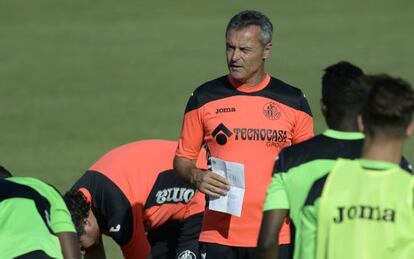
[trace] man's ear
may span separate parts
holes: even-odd
[[[325,118],[326,118],[328,110],[328,109],[322,98],[320,100],[320,108],[322,113]]]
[[[263,54],[263,60],[266,60],[270,55],[272,48],[272,42],[267,43],[264,47]]]
[[[364,131],[364,127],[363,120],[361,115],[358,115],[357,118],[357,123],[358,129],[361,133],[362,132]]]
[[[414,121],[412,122],[411,122],[407,128],[406,133],[407,138],[411,138],[414,132]]]

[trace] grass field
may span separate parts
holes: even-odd
[[[266,67],[271,74],[304,90],[314,112],[316,132],[321,132],[325,127],[319,111],[320,83],[323,68],[340,60],[350,60],[370,73],[385,72],[402,77],[414,84],[414,35],[412,27],[414,23],[414,2],[409,0],[377,1],[265,1],[196,1],[99,1],[95,0],[47,1],[0,0],[0,163],[19,176],[34,176],[53,184],[63,191],[67,190],[89,165],[105,152],[114,147],[138,139],[159,138],[174,139],[178,137],[185,104],[192,90],[201,83],[226,73],[224,50],[224,29],[229,18],[242,9],[256,9],[268,14],[275,26],[273,52]],[[118,249],[110,241],[107,247],[108,258],[121,258]],[[405,147],[405,156],[414,163],[414,140]]]

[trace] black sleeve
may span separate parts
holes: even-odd
[[[93,206],[92,210],[97,218],[100,229],[112,237],[117,244],[121,246],[127,244],[132,237],[133,229],[133,218],[131,206],[127,198],[119,187],[106,176],[96,171],[87,171],[75,184],[72,188],[76,190],[83,188],[87,189],[91,196]]]

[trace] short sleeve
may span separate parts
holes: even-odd
[[[204,141],[204,132],[202,115],[203,113],[203,107],[198,107],[197,102],[198,104],[196,92],[190,98],[187,105],[183,120],[181,132],[180,137],[178,142],[178,146],[176,154],[179,157],[184,157],[193,160],[197,159],[199,153],[201,148]]]
[[[266,197],[263,209],[265,211],[276,209],[289,209],[289,203],[287,195],[285,188],[283,177],[284,173],[278,173],[274,175],[273,175],[271,183],[268,188],[266,195]]]
[[[50,223],[51,228],[55,233],[66,232],[72,232],[76,233],[76,231],[69,211],[62,197],[53,187],[48,187],[50,188],[49,193],[49,201],[51,205],[50,214],[51,212],[50,219]]]
[[[304,95],[302,93],[300,101],[301,111],[297,110],[295,120],[295,127],[294,125],[293,133],[292,144],[295,144],[306,140],[314,136],[313,127],[313,118],[310,109],[309,105]]]

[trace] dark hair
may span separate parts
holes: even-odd
[[[273,26],[269,18],[260,12],[252,10],[247,10],[239,13],[232,17],[228,24],[226,29],[225,36],[227,37],[229,31],[234,29],[237,30],[253,25],[259,26],[261,29],[261,33],[260,42],[264,45],[272,41]]]
[[[352,120],[356,127],[356,118],[360,111],[369,91],[369,87],[362,82],[362,77],[365,73],[360,68],[346,61],[341,61],[326,68],[322,80],[322,100],[327,108],[326,121],[329,127],[335,129],[339,129],[341,124],[345,122],[345,120]]]
[[[0,165],[0,179],[11,177],[12,177],[12,175],[7,169]]]
[[[79,191],[69,190],[71,191],[66,192],[64,196],[63,197],[66,204],[71,215],[73,223],[74,223],[78,236],[82,236],[85,232],[84,225],[85,227],[85,220],[89,215],[90,210],[91,208],[90,204],[87,200],[87,199],[83,193]]]
[[[414,92],[409,83],[399,78],[395,78],[385,74],[380,75],[376,75],[366,76],[364,80],[372,86],[367,101],[362,110],[362,117],[364,124],[364,129],[365,133],[371,136],[375,136],[380,131],[386,133],[389,137],[400,138],[405,136],[406,129],[413,119],[414,105]]]

